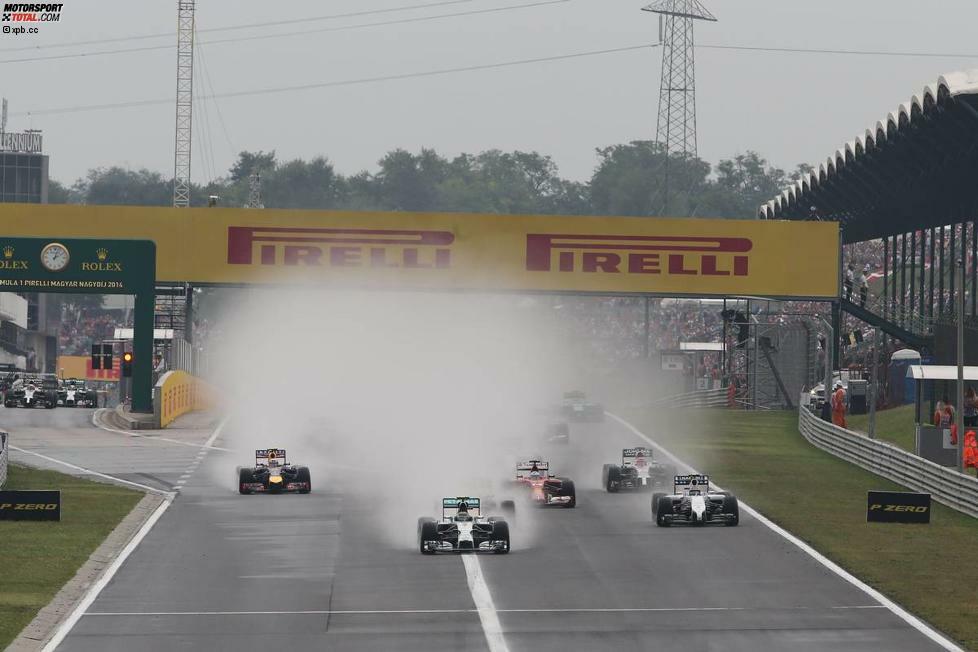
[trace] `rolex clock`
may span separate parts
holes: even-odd
[[[61,243],[54,242],[45,246],[42,250],[40,256],[40,261],[44,268],[53,272],[59,272],[63,270],[67,267],[70,257],[68,249]]]

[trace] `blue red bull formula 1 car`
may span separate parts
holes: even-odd
[[[288,463],[285,449],[270,448],[255,450],[256,461],[254,467],[238,467],[237,471],[238,489],[240,494],[264,493],[293,493],[308,494],[311,490],[311,479],[308,467],[290,464]]]

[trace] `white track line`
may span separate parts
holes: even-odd
[[[776,524],[740,500],[740,508],[768,528],[796,546],[836,575],[868,595],[943,649],[952,652],[963,652],[963,649],[944,635],[885,596],[848,572],[797,537]],[[607,416],[613,419],[657,450],[694,474],[699,473],[694,468],[647,436],[626,420],[610,412],[604,412]],[[723,490],[718,485],[717,490]]]
[[[29,455],[32,455],[37,457],[81,472],[85,474],[94,476],[109,480],[113,482],[131,486],[147,492],[169,496],[170,492],[146,485],[126,480],[110,475],[99,472],[48,456],[11,445],[8,445],[10,449]]]
[[[480,609],[409,609],[407,610],[312,610],[290,611],[233,611],[151,612],[86,612],[84,617],[108,617],[219,616],[288,615],[386,615],[417,614],[421,615],[440,614],[480,614]],[[731,612],[813,611],[820,610],[876,609],[886,609],[885,605],[864,605],[818,608],[806,607],[762,608],[728,607],[651,608],[582,608],[498,609],[496,613],[648,613],[661,612],[665,613],[684,612]]]
[[[463,555],[462,559],[468,581],[468,586],[478,613],[487,643],[490,652],[510,652],[503,636],[502,627],[487,584],[483,575],[478,558],[474,555]]]
[[[108,408],[101,408],[92,413],[92,422],[94,426],[102,430],[135,438],[142,438],[151,441],[158,441],[176,444],[206,450],[219,450],[225,452],[234,452],[230,449],[212,446],[215,437],[213,436],[204,444],[198,444],[155,435],[148,435],[136,432],[114,428],[104,424],[101,419],[100,415],[105,412]],[[214,432],[219,432],[223,425],[223,421]]]
[[[167,493],[164,500],[148,519],[97,581],[90,588],[68,617],[60,624],[52,637],[40,652],[53,652],[60,644],[85,613],[122,565],[147,535],[169,507],[175,497],[173,493]],[[207,441],[207,445],[212,444],[228,422],[227,416],[216,427]]]
[[[53,636],[43,648],[41,652],[53,652],[61,643],[69,632],[83,615],[126,560],[137,547],[172,503],[172,498],[167,498],[158,507],[97,581],[92,586],[68,617],[60,625]]]

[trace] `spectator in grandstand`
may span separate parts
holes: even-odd
[[[847,267],[844,284],[846,299],[847,301],[851,301],[854,281],[854,268],[851,262]]]
[[[932,421],[934,426],[940,426],[944,415],[945,399],[939,399],[936,405],[935,410]]]
[[[967,388],[964,400],[963,411],[963,422],[966,427],[974,427],[978,426],[978,396],[973,386]]]

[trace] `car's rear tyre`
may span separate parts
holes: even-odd
[[[666,495],[661,495],[656,503],[655,514],[655,521],[658,526],[663,527],[668,527],[672,524],[669,519],[665,517],[672,514],[673,508],[672,499]]]
[[[607,476],[605,482],[605,488],[608,493],[617,493],[619,490],[621,482],[621,472],[619,467],[614,465],[609,465],[607,471]]]
[[[723,505],[723,511],[726,516],[726,520],[725,524],[728,526],[737,526],[739,523],[739,504],[738,500],[735,496],[727,494],[724,498]]]
[[[496,554],[507,554],[510,550],[510,536],[508,523],[504,521],[496,521],[493,523],[492,540],[495,541],[504,541],[505,543],[503,548],[495,550]]]
[[[511,500],[504,500],[500,502],[500,510],[502,514],[506,517],[511,518],[515,518],[516,508],[515,501]]]
[[[569,496],[570,500],[562,506],[566,508],[574,508],[576,505],[576,489],[573,481],[569,480],[564,480],[561,485],[560,496]]]
[[[308,467],[297,467],[296,482],[303,483],[307,483],[309,488],[307,489],[300,489],[297,493],[303,494],[307,494],[311,492],[311,475]]]
[[[434,551],[426,549],[425,544],[426,541],[438,541],[436,522],[432,519],[425,519],[423,518],[419,520],[419,547],[421,554],[434,554]]]
[[[239,467],[237,471],[238,481],[238,489],[240,494],[245,495],[252,493],[245,485],[254,482],[254,477],[251,469]]]

